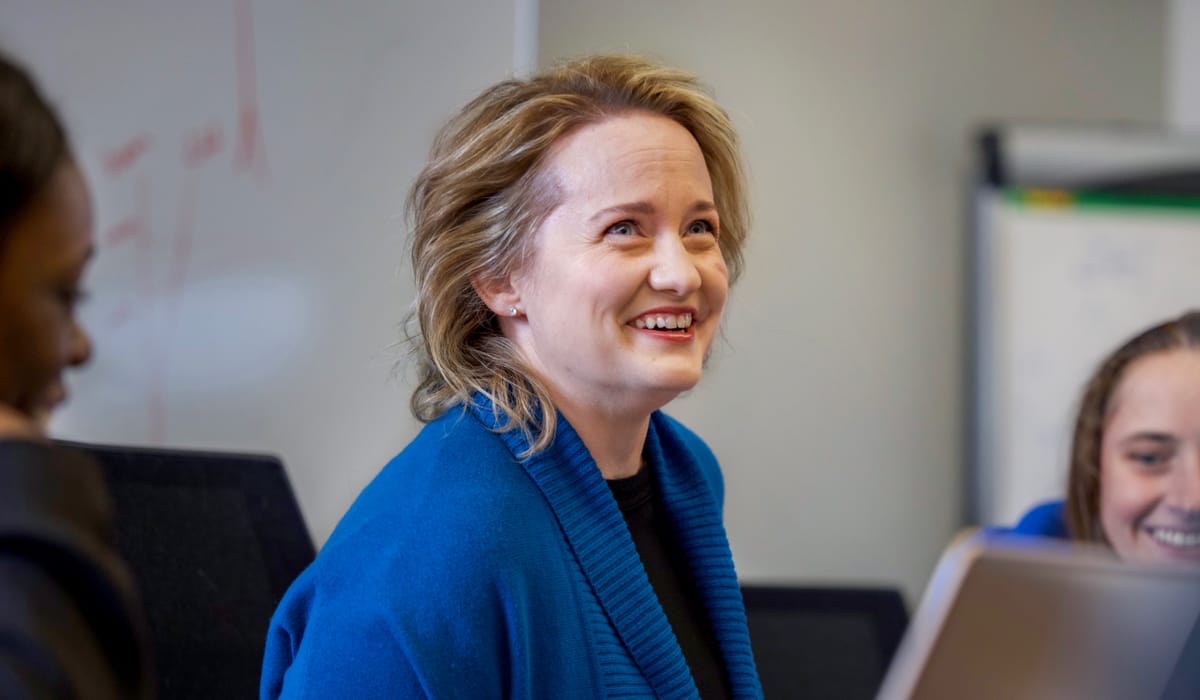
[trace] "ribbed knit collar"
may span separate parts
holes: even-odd
[[[659,698],[695,698],[699,697],[686,661],[643,567],[628,564],[641,561],[620,510],[589,451],[565,418],[559,413],[556,433],[549,449],[520,462],[548,502],[599,601],[626,647]],[[735,697],[762,697],[754,665],[741,595],[715,496],[690,452],[677,437],[665,415],[657,411],[651,416],[644,454],[658,478],[665,505],[675,525],[726,664]],[[477,395],[470,408],[474,416],[491,429],[498,427],[490,402]],[[499,433],[514,456],[524,453],[530,445],[519,429]]]

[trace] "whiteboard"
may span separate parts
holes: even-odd
[[[58,436],[85,441],[264,451],[282,456],[316,540],[322,542],[362,486],[420,428],[407,410],[411,385],[394,371],[405,355],[396,346],[412,294],[405,250],[403,199],[441,122],[485,86],[508,76],[536,50],[535,6],[520,2],[479,3],[454,0],[315,2],[244,0],[217,2],[113,0],[97,3],[33,0],[0,2],[0,43],[29,66],[62,111],[93,189],[98,254],[87,281],[92,297],[81,312],[98,348],[92,365],[68,378],[73,396],[51,427]]]
[[[983,524],[1012,524],[1037,501],[1064,498],[1074,416],[1083,386],[1104,356],[1133,334],[1154,323],[1200,305],[1200,208],[1109,203],[1102,204],[1030,203],[991,188],[982,193],[978,207],[977,328],[975,403],[978,517]]]

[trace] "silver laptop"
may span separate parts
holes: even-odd
[[[1106,550],[1034,538],[979,533],[954,543],[942,558],[884,680],[878,700],[1003,699],[1171,700],[1200,698],[1200,566],[1151,567],[1122,563]]]

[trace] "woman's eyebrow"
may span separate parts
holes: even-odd
[[[1166,444],[1170,444],[1178,441],[1172,434],[1155,431],[1140,431],[1124,437],[1120,441],[1121,444],[1126,444],[1134,442],[1145,441]]]
[[[595,223],[612,215],[617,214],[629,213],[647,216],[654,214],[656,210],[652,203],[645,201],[635,201],[615,205],[599,210],[589,217],[589,222]],[[713,202],[706,200],[698,200],[688,208],[688,214],[715,212],[717,208]]]
[[[605,219],[614,214],[625,213],[630,213],[644,215],[652,215],[655,211],[655,207],[647,201],[637,201],[633,202],[619,204],[602,209],[594,213],[588,220],[594,223],[600,220]]]

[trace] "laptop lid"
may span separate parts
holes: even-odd
[[[1041,539],[980,533],[951,545],[940,562],[881,687],[879,700],[948,698],[1005,699],[1073,698],[1106,699],[1200,698],[1200,567],[1143,566],[1120,562],[1107,550]]]

